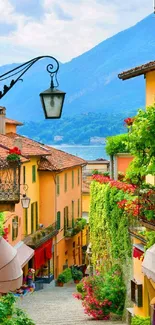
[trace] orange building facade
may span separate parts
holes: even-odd
[[[28,209],[23,209],[21,203],[15,204],[15,209],[10,211],[5,212],[6,221],[5,226],[8,230],[8,242],[17,249],[23,270],[24,278],[28,275],[28,270],[32,267],[35,271],[35,275],[37,279],[44,278],[47,282],[58,276],[62,272],[65,267],[75,264],[80,265],[84,260],[84,256],[82,248],[86,243],[86,229],[80,227],[76,232],[72,231],[82,216],[82,167],[87,163],[82,159],[68,154],[50,147],[21,136],[16,133],[16,126],[22,125],[19,122],[7,119],[5,117],[5,132],[0,132],[0,154],[4,150],[4,157],[8,155],[10,149],[17,145],[21,152],[20,183],[20,194],[25,194],[31,199],[30,204]]]

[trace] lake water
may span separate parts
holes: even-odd
[[[53,146],[52,144],[52,147],[54,147],[60,150],[62,150],[66,152],[80,157],[86,160],[93,160],[98,158],[102,158],[109,159],[109,158],[105,151],[105,147],[104,145],[100,146],[93,146],[75,145],[77,146],[69,145],[59,145]]]

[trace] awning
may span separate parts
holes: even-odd
[[[18,243],[15,247],[17,250],[17,254],[21,267],[23,268],[34,255],[34,250],[28,246],[24,244],[25,243],[21,241],[21,242]]]
[[[38,248],[35,250],[34,261],[34,265],[35,269],[38,269],[44,265],[45,265],[46,261],[51,259],[52,257],[52,239],[49,240],[43,244]]]
[[[23,274],[18,258],[17,254],[17,250],[10,245],[4,238],[0,237],[0,293],[6,293],[10,291],[13,291],[21,287],[22,284]]]
[[[152,279],[155,283],[155,244],[148,249],[147,250],[145,254],[145,255],[142,265],[142,272],[146,275],[148,279]]]
[[[134,258],[138,258],[140,260],[142,256],[144,253],[144,245],[140,244],[134,244],[133,247],[133,256]]]

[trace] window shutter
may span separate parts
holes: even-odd
[[[132,279],[131,281],[131,301],[134,302],[135,302],[135,283]]]
[[[74,170],[72,170],[72,188],[74,188]]]
[[[26,182],[26,168],[27,167],[23,166],[23,184],[27,183]]]
[[[32,182],[36,182],[36,166],[34,164],[32,167]]]
[[[131,301],[133,301],[138,307],[142,307],[143,306],[142,295],[142,284],[138,284],[133,280],[131,280]]]
[[[24,209],[25,211],[25,235],[29,234],[28,233],[28,209]]]
[[[31,233],[35,232],[34,231],[34,205],[32,202],[31,207]]]
[[[61,216],[61,214],[59,210],[57,213],[57,230],[61,229],[60,228],[60,224],[61,220],[60,222]]]
[[[36,216],[36,231],[38,228],[38,222],[39,224],[38,219],[38,201],[37,203],[36,201],[35,206],[36,210],[35,208],[36,212],[35,210]]]
[[[137,286],[138,294],[138,298],[137,305],[138,307],[142,307],[143,306],[142,295],[142,284],[138,284]]]

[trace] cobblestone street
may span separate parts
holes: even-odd
[[[76,291],[75,289],[75,285],[71,284],[67,285],[62,288],[53,286],[55,285],[53,283],[49,285],[44,285],[44,289],[27,296],[21,299],[20,305],[31,317],[36,323],[36,325],[59,325],[57,324],[64,325],[81,325],[79,324],[88,325],[98,325],[102,324],[113,325],[111,324],[123,325],[122,322],[98,321],[91,320],[91,318],[85,315],[82,307],[81,302],[74,298],[73,299],[72,293]]]

